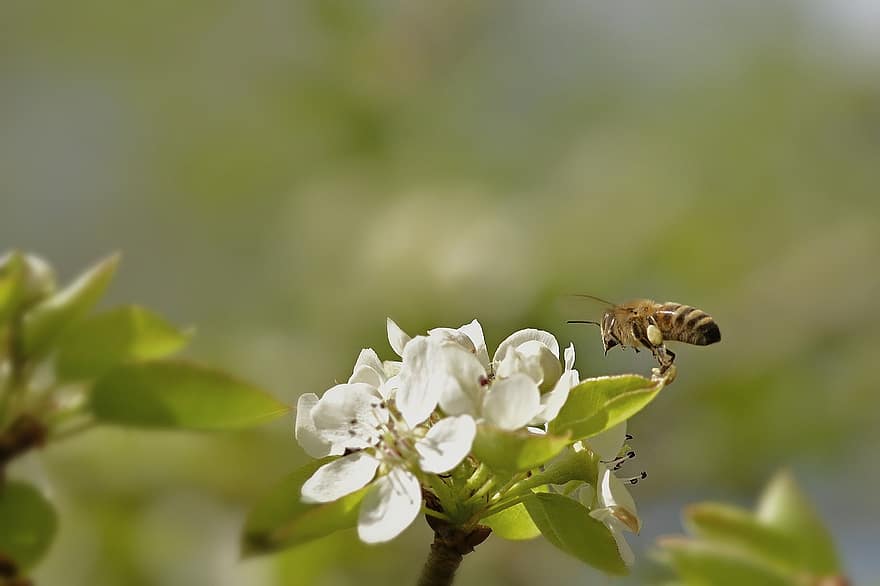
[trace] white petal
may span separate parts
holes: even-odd
[[[313,458],[320,458],[330,455],[340,455],[344,452],[344,448],[340,446],[335,448],[321,436],[316,428],[312,415],[312,410],[319,401],[318,396],[313,393],[306,393],[299,397],[296,411],[295,438],[306,453]]]
[[[389,416],[387,408],[383,406],[381,396],[376,388],[363,383],[337,385],[326,391],[312,411],[312,415],[317,431],[325,441],[330,441],[337,450],[339,446],[354,449],[363,448],[374,444],[379,438],[378,426],[387,422]]]
[[[378,390],[383,399],[388,400],[395,396],[396,392],[400,385],[400,381],[399,376],[395,375],[390,377],[378,387]]]
[[[475,416],[479,414],[485,387],[489,380],[486,372],[475,355],[464,350],[457,346],[446,344],[441,349],[442,363],[438,369],[443,371],[437,375],[438,379],[445,378],[445,382],[441,389],[439,400],[440,407],[448,415],[462,415],[466,414]]]
[[[335,460],[319,468],[303,485],[301,489],[302,501],[308,503],[331,502],[356,491],[364,487],[372,480],[379,465],[379,461],[365,451],[358,451]]]
[[[447,341],[455,343],[461,346],[471,353],[475,353],[476,349],[471,338],[459,330],[450,328],[435,328],[428,331],[429,335],[436,338],[441,341]]]
[[[374,350],[370,348],[366,348],[361,350],[356,361],[353,371],[357,371],[358,368],[362,366],[367,366],[379,372],[384,374],[384,369],[383,364]]]
[[[566,371],[559,379],[551,392],[546,393],[541,396],[541,403],[543,408],[536,419],[535,423],[545,423],[551,421],[556,418],[567,399],[571,388],[577,377],[575,371]]]
[[[624,535],[624,530],[628,530],[622,522],[612,515],[608,509],[599,509],[589,512],[591,516],[603,522],[609,530],[615,540],[617,547],[622,559],[627,566],[631,566],[635,560],[635,556]]]
[[[417,336],[408,343],[403,353],[403,363],[399,377],[399,386],[396,396],[396,405],[404,419],[410,426],[415,426],[425,420],[433,411],[436,407],[440,391],[434,372],[438,364],[438,353],[439,343],[424,336]]]
[[[574,366],[575,358],[575,349],[573,343],[569,343],[571,344],[566,348],[564,352],[564,356],[565,370],[568,371],[573,370]]]
[[[598,507],[610,510],[615,518],[632,531],[638,533],[640,529],[640,521],[633,498],[622,481],[618,479],[609,468],[600,462],[598,466],[599,478],[599,486],[597,494]]]
[[[394,351],[399,356],[403,356],[404,348],[411,339],[411,337],[407,334],[389,317],[386,322],[387,333],[390,345]]]
[[[417,516],[421,508],[421,489],[418,479],[409,472],[401,468],[393,468],[387,475],[377,479],[372,488],[365,496],[360,507],[358,526],[358,535],[364,543],[379,543],[391,540],[409,526]]]
[[[420,468],[426,472],[439,474],[447,472],[459,464],[469,454],[476,432],[476,425],[474,419],[468,415],[463,415],[456,417],[447,417],[434,424],[428,432],[425,437],[416,442],[415,447],[420,456]]]
[[[625,421],[597,435],[584,440],[594,452],[598,455],[600,460],[609,461],[617,458],[626,440],[626,433],[627,425]]]
[[[398,375],[401,369],[402,365],[402,361],[383,361],[384,372],[387,377],[392,377]]]
[[[540,393],[535,383],[527,376],[523,374],[515,374],[509,378],[495,381],[491,388],[485,395],[482,412],[487,421],[503,429],[510,430],[521,428],[534,418],[541,409],[540,398]]]
[[[533,377],[533,380],[541,386],[542,390],[549,390],[555,385],[563,370],[558,358],[558,354],[554,354],[545,344],[536,340],[530,340],[516,347],[516,351],[526,365],[526,373]]]
[[[348,379],[348,383],[364,383],[374,387],[379,388],[384,382],[382,375],[372,367],[365,365],[358,365],[355,368],[350,378]]]
[[[459,330],[468,336],[471,340],[475,349],[475,355],[483,367],[488,372],[490,367],[490,363],[482,327],[478,320],[474,319],[473,321],[460,327]]]
[[[546,345],[557,358],[559,357],[559,346],[555,337],[548,332],[542,330],[532,329],[523,329],[512,334],[502,342],[498,347],[493,358],[493,362],[497,363],[505,357],[507,351],[507,347],[517,347],[526,342],[532,340],[536,340]]]

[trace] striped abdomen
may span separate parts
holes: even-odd
[[[720,341],[721,337],[719,328],[714,319],[703,311],[693,307],[672,302],[667,302],[658,305],[655,314],[655,318],[665,340],[672,340],[697,345],[708,345]]]

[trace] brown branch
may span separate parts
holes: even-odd
[[[465,529],[459,526],[453,525],[434,517],[426,516],[429,524],[435,532],[429,555],[418,582],[418,586],[450,586],[453,582],[454,576],[464,556],[472,551],[490,535],[491,529],[485,526],[478,525],[471,529]]]
[[[20,414],[11,424],[9,428],[0,433],[0,481],[2,481],[6,464],[11,460],[33,448],[44,445],[47,435],[47,431],[43,423],[34,416],[27,414]]]

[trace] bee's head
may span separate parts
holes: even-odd
[[[604,352],[607,355],[608,350],[621,343],[614,332],[615,318],[613,311],[609,310],[604,313],[600,326],[602,335]]]

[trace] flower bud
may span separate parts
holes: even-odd
[[[10,274],[15,268],[16,264],[21,263],[22,274],[19,289],[19,307],[28,308],[45,299],[54,293],[56,289],[56,283],[54,270],[48,262],[41,257],[33,254],[24,254],[17,252],[9,252],[0,257],[0,280]]]

